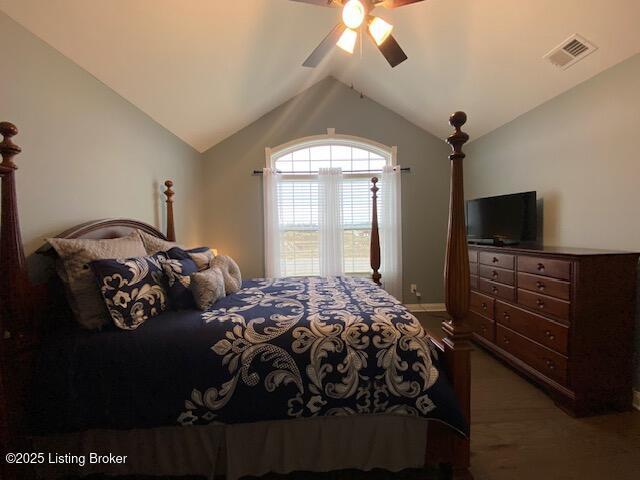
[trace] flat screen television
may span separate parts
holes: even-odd
[[[502,245],[512,245],[522,243],[535,243],[537,239],[537,200],[535,191],[482,198],[467,201],[466,207],[467,225],[467,238],[470,243],[476,243]]]

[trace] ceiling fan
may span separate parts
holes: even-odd
[[[358,37],[358,30],[362,31],[365,26],[369,36],[393,69],[408,58],[391,33],[393,26],[381,18],[370,14],[372,10],[379,6],[391,9],[423,1],[424,0],[291,0],[293,1],[321,6],[342,8],[342,22],[338,23],[309,56],[302,65],[311,68],[316,67],[335,45],[349,53],[353,53]]]

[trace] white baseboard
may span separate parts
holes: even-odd
[[[640,391],[636,390],[634,390],[633,395],[633,407],[638,410],[640,410]]]
[[[446,308],[444,303],[429,303],[427,304],[405,304],[408,310],[412,312],[445,312]]]

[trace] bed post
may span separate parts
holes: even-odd
[[[167,221],[166,236],[169,241],[175,242],[176,238],[175,233],[174,219],[173,208],[173,197],[175,192],[172,190],[173,184],[172,180],[167,180],[163,183],[167,188],[164,192],[166,197],[167,211]]]
[[[370,266],[373,271],[372,276],[373,281],[378,285],[381,285],[381,274],[379,273],[380,265],[380,249],[379,230],[377,210],[377,193],[380,189],[376,186],[379,180],[376,176],[371,179],[372,185],[371,189],[372,195],[372,219],[370,243]]]
[[[445,334],[443,341],[446,361],[451,381],[463,413],[469,422],[470,416],[470,376],[471,328],[466,322],[470,296],[470,283],[464,202],[463,165],[464,154],[461,149],[470,137],[460,129],[466,123],[467,117],[464,112],[456,112],[451,116],[449,121],[456,131],[446,139],[453,151],[449,156],[451,163],[451,178],[449,220],[444,275],[446,309],[450,318],[442,323],[442,328]],[[470,441],[455,437],[453,441],[453,479],[472,479],[469,469],[470,461]]]
[[[16,372],[22,372],[22,367],[15,355],[19,345],[25,342],[25,333],[32,327],[31,323],[30,308],[33,304],[33,298],[29,298],[30,294],[30,287],[19,225],[15,179],[16,164],[12,160],[22,150],[11,140],[18,132],[16,126],[8,122],[0,122],[0,133],[3,137],[0,147],[0,154],[2,158],[0,165],[1,186],[0,241],[0,449],[3,453],[0,468],[1,477],[11,479],[17,476],[14,469],[4,461],[4,455],[8,450],[19,446],[19,436],[18,415],[13,407],[19,395]]]
[[[21,152],[21,148],[14,144],[11,138],[18,133],[17,127],[9,122],[0,122],[0,133],[3,137],[0,147],[0,153],[2,160],[0,167],[0,173],[2,177],[0,235],[0,284],[0,297],[3,306],[2,310],[4,318],[17,318],[21,312],[22,302],[28,282],[28,278],[18,216],[15,174],[17,167],[12,158]],[[3,326],[8,328],[8,324]]]

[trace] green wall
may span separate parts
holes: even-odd
[[[0,12],[0,44],[5,45],[2,55],[4,67],[0,76],[0,119],[15,123],[20,132],[13,140],[24,149],[15,159],[18,166],[17,187],[22,232],[27,255],[41,246],[45,237],[54,235],[79,223],[102,218],[117,217],[137,218],[164,229],[164,215],[161,199],[161,188],[165,179],[170,178],[175,181],[177,234],[185,243],[196,243],[199,237],[200,220],[198,195],[201,155],[77,65]]]

